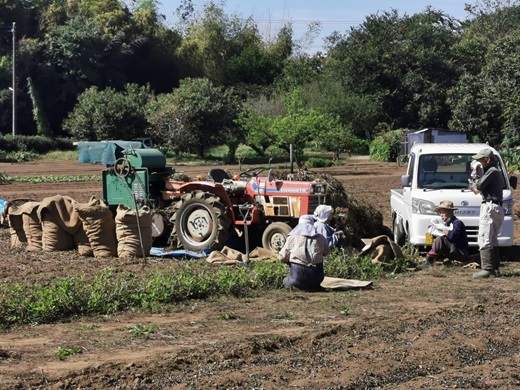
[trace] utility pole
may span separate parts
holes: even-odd
[[[16,24],[17,23],[13,22],[12,29],[12,136],[15,137],[16,135],[16,124],[17,126],[16,119]]]

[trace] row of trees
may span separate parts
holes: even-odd
[[[177,10],[177,21],[173,27],[167,26],[155,0],[135,0],[129,4],[116,0],[0,0],[0,27],[16,22],[19,35],[17,51],[18,87],[21,92],[17,107],[20,133],[71,137],[81,139],[130,138],[149,134],[176,151],[194,151],[203,156],[207,147],[224,143],[230,146],[230,159],[240,143],[246,143],[262,154],[274,145],[285,150],[293,143],[300,152],[309,141],[339,154],[380,133],[397,128],[441,127],[466,132],[473,138],[510,148],[519,146],[520,105],[520,5],[514,0],[483,0],[467,7],[468,19],[461,21],[430,7],[415,15],[400,14],[394,9],[367,16],[361,24],[344,33],[336,32],[327,38],[324,52],[306,55],[304,43],[312,42],[319,29],[319,23],[311,23],[305,36],[296,38],[288,21],[270,41],[263,38],[252,18],[225,14],[222,3],[207,2],[202,9],[195,8],[191,0],[182,0]],[[0,133],[10,133],[11,99],[10,90],[12,62],[9,33],[0,35]]]

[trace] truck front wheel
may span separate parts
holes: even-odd
[[[396,217],[393,222],[393,226],[394,242],[398,244],[399,246],[403,246],[405,244],[406,240],[406,235],[404,230],[402,218],[398,220],[399,217]]]
[[[231,222],[226,212],[226,207],[221,203],[219,198],[213,194],[202,191],[194,191],[183,196],[181,200],[174,205],[174,212],[170,220],[173,226],[173,228],[170,239],[173,245],[176,241],[177,246],[188,250],[199,251],[206,249],[220,250],[229,237],[229,230]]]

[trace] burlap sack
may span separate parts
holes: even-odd
[[[42,229],[37,210],[39,206],[39,202],[30,201],[21,205],[10,213],[13,215],[21,215],[22,217],[23,230],[27,239],[27,243],[26,250],[30,252],[42,251]]]
[[[400,247],[392,240],[388,236],[383,235],[368,239],[362,239],[365,246],[360,253],[361,256],[370,256],[373,264],[381,263],[385,264],[395,258],[399,259],[404,257]]]
[[[60,225],[58,216],[45,209],[39,212],[42,228],[42,249],[47,252],[60,251],[66,251],[74,249],[74,243],[71,235],[66,232]]]
[[[359,280],[347,279],[328,277],[324,277],[324,280],[320,283],[321,287],[328,289],[337,290],[346,290],[363,288],[372,287],[373,283],[372,281],[363,281]]]
[[[75,205],[75,209],[79,216],[93,252],[95,258],[117,257],[117,244],[115,224],[112,213],[108,207],[102,201],[92,197],[88,203],[82,204],[79,203]]]
[[[118,256],[122,258],[135,257],[149,256],[153,241],[152,232],[152,214],[150,208],[145,206],[140,209],[138,213],[125,205],[118,205],[115,219],[116,227],[116,236],[118,241],[117,250]]]
[[[44,251],[60,251],[73,250],[76,246],[73,238],[82,227],[82,223],[74,207],[77,202],[67,196],[56,195],[51,197],[44,198],[40,203],[38,210],[38,215],[42,225],[42,242]]]
[[[12,213],[18,208],[13,205],[6,205],[6,219],[9,227],[10,235],[10,242],[11,248],[20,248],[24,247],[27,243],[27,238],[25,232],[23,228],[23,219],[22,214]]]
[[[94,251],[91,245],[88,237],[84,229],[83,225],[81,225],[80,229],[78,229],[77,233],[72,236],[75,248],[77,248],[78,254],[84,256],[93,256]]]

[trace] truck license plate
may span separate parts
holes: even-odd
[[[433,244],[433,235],[430,233],[426,233],[425,238],[425,244],[429,245]]]

